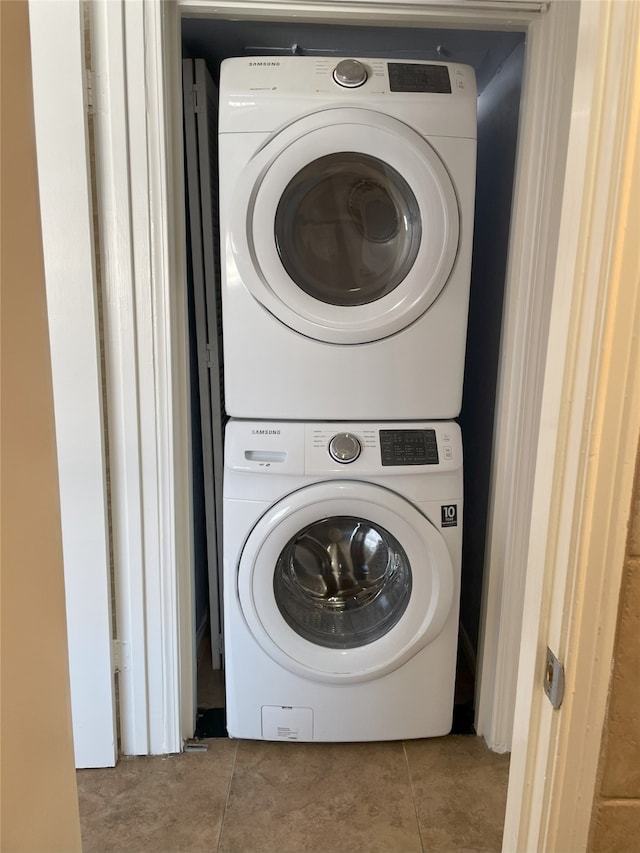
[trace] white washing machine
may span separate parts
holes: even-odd
[[[440,736],[451,731],[458,629],[462,526],[462,446],[458,425],[446,422],[362,424],[232,421],[227,425],[224,495],[224,592],[227,725],[231,737],[271,740],[324,741],[367,741]]]
[[[476,91],[474,69],[459,64],[273,56],[229,59],[221,65],[219,131],[221,253],[226,405],[230,416],[287,419],[444,419],[458,416],[461,405],[474,213],[476,142]]]

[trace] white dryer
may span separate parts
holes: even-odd
[[[458,425],[446,422],[362,423],[297,423],[231,420],[226,433],[224,500],[224,571],[225,659],[227,726],[231,737],[271,740],[328,741],[367,741],[440,736],[451,731],[458,629],[462,526],[462,446]]]
[[[474,69],[457,64],[274,56],[231,59],[221,63],[219,141],[223,327],[226,407],[231,416],[306,419],[453,418],[460,413],[462,391],[474,212],[476,144],[476,93]]]

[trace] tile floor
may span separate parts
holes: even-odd
[[[478,737],[461,735],[429,740],[364,744],[299,744],[220,739],[206,741],[209,751],[165,757],[122,758],[115,769],[77,771],[84,853],[294,853],[462,853],[500,851],[509,757],[491,754]]]
[[[259,742],[221,738],[205,740],[207,751],[170,756],[122,758],[114,769],[77,771],[84,853],[362,853],[487,853],[500,850],[508,771],[508,756],[492,754],[481,739],[470,735],[412,741],[363,744],[316,744]],[[219,708],[225,699],[221,675],[212,671],[206,649],[198,668],[198,706]],[[471,689],[462,682],[457,691]]]

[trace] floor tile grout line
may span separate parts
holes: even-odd
[[[239,741],[235,739],[235,746],[232,765],[227,790],[220,826],[217,845],[216,846],[216,853],[219,853],[223,835],[227,809],[229,801],[231,789],[236,768],[237,756]]]
[[[406,747],[406,743],[403,739],[402,746],[406,764],[413,806],[420,843],[421,853],[428,853],[425,849],[423,836],[420,823],[413,782],[409,760]]]

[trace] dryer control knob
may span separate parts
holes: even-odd
[[[350,433],[339,433],[332,438],[329,444],[329,453],[334,460],[341,463],[349,463],[355,461],[361,453],[361,444],[358,438]]]
[[[367,71],[364,65],[359,61],[350,59],[346,59],[338,63],[333,72],[333,78],[339,85],[349,88],[355,88],[364,84],[368,77]]]

